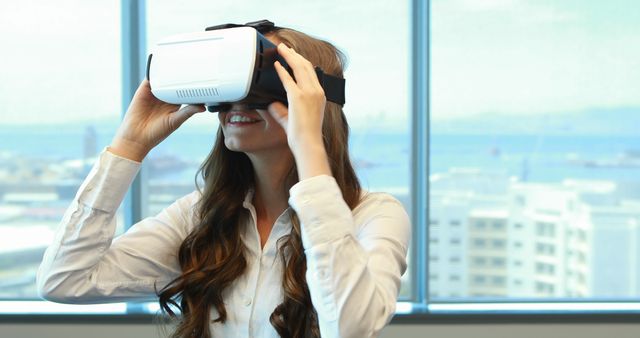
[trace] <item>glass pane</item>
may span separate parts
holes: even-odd
[[[430,174],[430,270],[429,294],[431,301],[508,300],[524,299],[539,300],[637,300],[640,294],[640,95],[640,3],[633,1],[454,1],[432,0],[432,20]]]
[[[36,298],[35,285],[35,273],[46,248],[53,239],[53,233],[99,152],[109,143],[119,120],[121,108],[119,2],[89,2],[77,0],[51,2],[5,2],[0,7],[0,43],[3,47],[0,65],[0,170],[0,299],[23,299]]]
[[[384,191],[394,194],[410,212],[409,170],[410,154],[408,78],[409,61],[409,2],[375,1],[355,1],[347,2],[329,1],[317,2],[279,1],[268,6],[259,1],[229,2],[214,2],[201,0],[190,3],[188,10],[177,2],[149,0],[147,8],[148,18],[148,49],[161,38],[168,35],[202,30],[206,27],[223,23],[243,23],[267,18],[281,26],[290,27],[332,42],[348,56],[349,63],[345,73],[347,81],[347,100],[345,111],[351,127],[350,148],[363,187],[372,191]],[[147,216],[154,214],[174,200],[194,189],[195,171],[212,147],[218,125],[216,115],[207,113],[190,120],[149,155],[148,162],[149,187]],[[410,295],[410,273],[405,273],[401,295],[404,299]],[[373,95],[384,99],[371,100]],[[384,45],[385,53],[379,50]]]

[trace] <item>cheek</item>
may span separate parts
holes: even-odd
[[[280,145],[287,145],[287,135],[284,129],[278,124],[275,124],[269,131],[269,136],[273,143]]]
[[[269,131],[268,132],[278,136],[279,137],[284,137],[285,140],[286,138],[286,132],[284,128],[267,112],[263,115],[263,117],[266,123],[265,127],[265,131]]]
[[[278,147],[282,146],[287,145],[287,136],[285,131],[279,126],[272,126],[264,130],[260,135],[255,135],[254,141],[261,144],[264,148]]]

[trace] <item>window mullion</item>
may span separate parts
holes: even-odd
[[[428,237],[428,178],[429,174],[428,143],[429,117],[429,50],[428,46],[429,28],[429,0],[413,0],[411,17],[412,45],[411,62],[412,68],[411,75],[412,139],[412,162],[411,171],[412,217],[414,224],[413,230],[412,247],[413,294],[417,306],[426,305],[428,290],[428,267],[427,263],[428,251],[427,247]]]
[[[146,1],[142,0],[121,0],[121,26],[122,60],[122,116],[124,117],[130,102],[139,84],[144,77],[146,65],[146,34],[145,5]],[[146,206],[145,198],[144,198],[147,185],[145,178],[146,174],[146,166],[143,165],[139,173],[135,179],[125,199],[124,205],[125,215],[125,229],[127,229],[141,219]]]

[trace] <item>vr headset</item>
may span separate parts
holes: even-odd
[[[293,77],[292,70],[278,53],[275,45],[265,38],[263,34],[279,29],[273,22],[262,20],[241,25],[235,24],[227,24],[209,27],[204,31],[171,36],[159,41],[148,58],[146,76],[149,81],[153,95],[160,100],[174,104],[204,104],[210,112],[226,111],[230,109],[232,103],[242,103],[249,109],[265,109],[271,102],[278,101],[287,104],[286,92],[273,65],[277,59]],[[325,73],[320,67],[315,67],[319,82],[323,88],[327,100],[341,105],[345,103],[345,80]]]

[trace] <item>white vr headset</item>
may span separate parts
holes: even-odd
[[[286,92],[273,65],[277,59],[293,76],[292,70],[278,53],[275,45],[265,38],[263,34],[279,29],[271,21],[263,20],[242,25],[230,24],[209,27],[204,31],[171,36],[159,41],[148,58],[147,67],[147,75],[153,95],[163,101],[174,104],[205,104],[209,112],[228,111],[233,103],[242,103],[250,109],[265,109],[271,102],[278,101],[287,104]],[[345,103],[345,79],[326,74],[319,67],[315,67],[318,79],[324,90],[327,100],[341,105]]]

